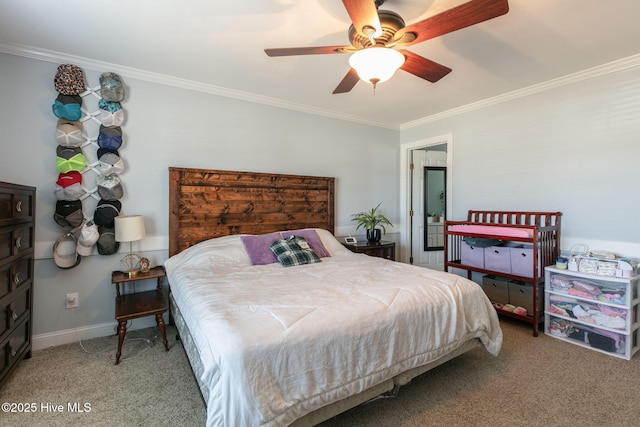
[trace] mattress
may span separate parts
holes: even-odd
[[[447,231],[451,233],[459,232],[468,233],[497,236],[501,237],[522,238],[533,238],[533,229],[519,228],[511,226],[504,226],[504,227],[492,225],[453,225]]]
[[[260,426],[285,426],[306,414],[381,384],[404,372],[440,359],[477,337],[491,354],[498,355],[502,341],[502,335],[495,310],[478,285],[459,276],[352,253],[343,247],[325,230],[317,230],[331,256],[322,258],[320,263],[284,268],[279,263],[252,266],[239,236],[227,236],[200,243],[170,258],[165,264],[172,294],[188,326],[202,363],[199,380],[208,385],[207,410],[207,425]]]

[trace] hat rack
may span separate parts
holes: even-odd
[[[86,161],[86,166],[80,172],[82,180],[78,198],[82,207],[82,224],[78,225],[69,224],[64,233],[78,233],[85,225],[92,225],[95,219],[97,225],[107,233],[113,233],[114,224],[97,224],[96,211],[99,204],[105,204],[98,188],[98,178],[105,170],[105,166],[100,161],[97,151],[101,148],[98,141],[102,124],[104,130],[109,130],[121,126],[114,120],[110,123],[103,122],[100,116],[106,113],[100,108],[102,96],[102,84],[92,86],[86,85],[86,78],[81,70],[84,86],[84,90],[78,94],[82,100],[80,105],[81,117],[77,121],[81,123],[82,127],[81,133],[83,141],[78,145]],[[116,216],[120,214],[121,205],[120,199],[124,194],[120,191],[115,193],[118,199],[105,201],[113,205],[113,210],[107,217],[106,221],[111,220],[110,216]],[[108,250],[102,251],[98,240],[98,251],[91,251],[102,255],[109,255],[117,253],[118,249],[117,241]],[[120,186],[121,180],[119,176],[124,170],[123,163],[118,162],[120,168],[107,168],[112,174],[116,175],[116,180]],[[62,67],[74,67],[77,71],[79,67],[69,64],[63,64],[58,69],[59,74]],[[123,161],[119,150],[115,149],[118,160]],[[56,74],[55,80],[56,91],[59,87],[58,75]],[[122,120],[124,123],[124,110],[118,100],[122,115]],[[53,109],[56,119],[61,117]],[[124,86],[119,76],[117,76],[120,81],[120,85]],[[54,215],[58,214],[58,206]],[[62,173],[59,167],[57,172]],[[101,238],[103,233],[99,233]]]

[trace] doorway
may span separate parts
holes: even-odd
[[[404,262],[439,270],[444,270],[444,254],[442,249],[435,246],[431,248],[426,244],[429,231],[437,232],[440,225],[443,231],[444,220],[452,213],[452,159],[453,143],[452,134],[444,135],[401,145],[401,177],[400,181],[401,187],[400,202],[402,226],[398,259]],[[443,177],[445,182],[442,200],[444,207],[443,212],[429,212],[426,207],[428,195],[425,186],[425,171],[427,167],[446,171]],[[438,192],[436,199],[441,198]]]

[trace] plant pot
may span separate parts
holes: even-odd
[[[367,240],[370,242],[378,243],[381,239],[381,230],[377,228],[373,230],[367,229],[366,232]]]

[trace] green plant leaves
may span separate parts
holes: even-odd
[[[356,230],[362,228],[366,229],[373,230],[378,227],[382,229],[385,234],[386,232],[385,225],[393,227],[392,223],[381,213],[377,213],[382,201],[378,205],[367,212],[360,212],[352,215],[352,221],[356,221],[358,224]]]

